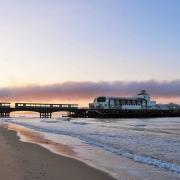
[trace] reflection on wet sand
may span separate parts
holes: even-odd
[[[72,157],[76,155],[75,151],[73,151],[73,148],[67,145],[54,142],[54,141],[44,138],[43,135],[40,134],[34,131],[29,129],[22,126],[17,125],[13,124],[8,124],[4,125],[8,130],[12,130],[17,132],[17,134],[20,138],[20,140],[24,142],[28,142],[38,144],[48,149],[54,153],[64,155],[70,157]]]

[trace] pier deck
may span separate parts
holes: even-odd
[[[15,107],[11,107],[11,103],[0,103],[0,117],[5,118],[10,117],[10,113],[12,112],[21,111],[26,111],[37,112],[40,114],[40,118],[50,118],[52,117],[52,113],[56,112],[60,112],[64,111],[68,112],[68,116],[78,118],[138,118],[159,117],[180,117],[180,109],[168,110],[149,110],[151,109],[133,110],[111,109],[96,109],[82,108],[78,108],[78,104],[52,104],[32,103],[15,103]]]

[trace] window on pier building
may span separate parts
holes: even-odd
[[[125,100],[125,105],[129,104],[128,103],[128,100]]]
[[[121,101],[121,105],[125,105],[125,100],[119,100]]]
[[[135,101],[135,105],[138,105],[138,103],[136,99]]]
[[[131,100],[127,100],[126,106],[127,105],[131,105]]]
[[[98,97],[97,100],[97,102],[105,102],[106,101],[106,97]]]
[[[142,103],[139,99],[137,102],[137,105],[141,105]]]
[[[133,105],[133,100],[129,100],[129,104],[132,105]]]

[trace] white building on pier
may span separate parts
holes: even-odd
[[[92,108],[99,109],[138,109],[156,109],[156,101],[151,101],[150,95],[145,91],[147,90],[142,90],[134,97],[108,97],[104,96],[98,97],[94,99],[94,102],[89,104],[89,108],[94,109]]]

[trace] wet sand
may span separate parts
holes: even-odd
[[[1,166],[0,171],[1,179],[6,180],[65,180],[112,180],[114,179],[107,174],[94,168],[89,166],[82,162],[66,157],[55,154],[40,146],[35,144],[27,143],[19,141],[19,138],[14,131],[10,131],[0,126],[0,141],[1,145],[0,152],[0,162]]]

